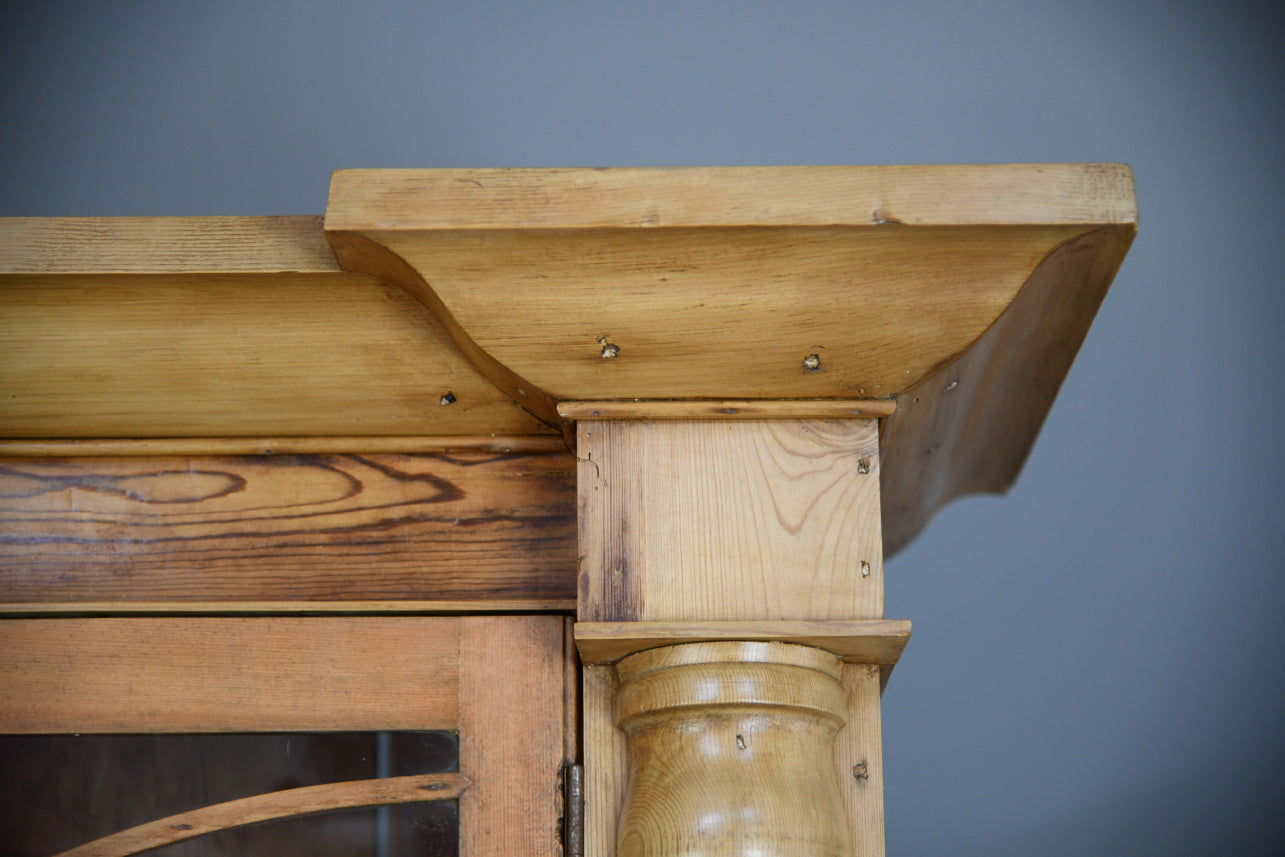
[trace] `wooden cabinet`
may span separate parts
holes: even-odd
[[[398,803],[423,794],[459,802],[459,853],[627,855],[882,855],[883,807],[880,695],[909,637],[909,622],[884,617],[884,562],[954,496],[1011,485],[1137,227],[1131,174],[1115,164],[966,167],[709,168],[661,170],[379,170],[336,173],[325,218],[0,219],[0,611],[0,731],[11,733],[444,732],[459,735],[458,769],[284,790],[171,818],[76,853],[107,854],[131,836],[180,838],[217,824],[345,803]]]
[[[475,616],[329,616],[28,618],[0,622],[0,647],[6,652],[0,732],[11,734],[73,734],[92,746],[94,734],[293,733],[447,733],[459,736],[453,772],[412,774],[306,786],[246,797],[161,818],[67,852],[78,855],[122,855],[234,826],[322,811],[429,801],[457,801],[459,854],[557,854],[563,766],[575,753],[573,725],[568,719],[569,623],[558,616]],[[218,745],[187,741],[191,769],[227,764]],[[139,756],[126,772],[148,778],[151,765],[178,779],[186,773]],[[85,806],[75,781],[42,792]],[[37,741],[5,747],[7,758],[50,751]],[[88,801],[90,811],[113,813],[115,799],[110,791]],[[13,814],[13,839],[37,839],[23,828],[37,819]],[[123,802],[136,785],[123,776],[115,781]],[[378,829],[371,828],[368,846],[376,846]],[[77,749],[63,745],[53,760]],[[48,778],[65,776],[51,768]],[[151,781],[145,788],[167,788]]]

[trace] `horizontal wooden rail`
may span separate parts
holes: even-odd
[[[408,776],[325,784],[285,790],[216,804],[143,824],[93,841],[63,852],[57,857],[123,857],[218,831],[282,818],[372,806],[458,799],[469,786],[469,781],[457,773]]]
[[[558,414],[567,419],[611,420],[616,419],[661,420],[786,419],[841,419],[886,417],[895,412],[897,402],[887,399],[867,399],[859,400],[827,399],[787,400],[664,400],[562,402],[558,406]]]
[[[564,438],[549,436],[382,436],[308,437],[192,437],[156,438],[0,439],[0,459],[8,457],[108,457],[387,454],[418,454],[480,452],[515,453],[559,453],[568,450]]]
[[[910,637],[912,624],[906,620],[831,621],[817,621],[581,622],[575,626],[576,643],[583,662],[589,664],[615,662],[631,654],[662,646],[699,642],[742,641],[773,641],[805,645],[827,650],[841,656],[845,662],[887,665],[896,664]]]
[[[325,240],[321,217],[101,218],[0,218],[0,362],[0,438],[91,438],[369,435],[557,436],[558,432],[517,407],[472,367],[453,345],[439,322],[410,296],[373,278],[341,272]]]
[[[0,603],[0,618],[33,617],[114,616],[150,615],[177,616],[310,615],[425,615],[558,613],[575,613],[577,599],[506,599],[447,600],[327,601],[290,600],[274,601],[165,601],[39,602]]]
[[[0,623],[0,732],[18,734],[313,731],[452,730],[459,728],[460,628],[469,618],[380,616],[324,617],[175,617],[12,619]]]
[[[22,611],[24,604],[58,605],[69,613],[79,604],[114,605],[126,613],[137,603],[202,604],[221,602],[224,610],[258,611],[254,604],[301,602],[424,602],[423,610],[443,610],[446,602],[488,603],[489,610],[524,609],[532,602],[557,602],[560,610],[575,596],[574,458],[568,453],[508,453],[467,451],[408,454],[225,456],[153,456],[85,458],[0,458],[0,601]]]

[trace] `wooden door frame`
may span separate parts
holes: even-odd
[[[500,857],[517,854],[553,857],[559,853],[560,773],[575,751],[574,730],[568,730],[567,706],[576,689],[569,682],[569,621],[558,615],[470,616],[245,617],[126,617],[14,619],[0,622],[0,649],[10,654],[0,665],[0,734],[437,730],[456,731],[460,737],[459,773],[468,783],[459,799],[461,856]]]

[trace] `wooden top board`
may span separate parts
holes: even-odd
[[[334,437],[511,437],[556,435],[563,427],[559,403],[652,400],[884,400],[883,497],[886,548],[893,551],[919,530],[938,506],[962,492],[1002,490],[1013,481],[1137,227],[1131,172],[1118,165],[1014,165],[1001,166],[503,170],[361,170],[335,173],[326,218],[0,219],[0,439]]]

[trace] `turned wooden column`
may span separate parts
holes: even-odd
[[[655,648],[626,657],[616,667],[620,685],[616,702],[617,724],[627,737],[629,782],[618,826],[618,857],[653,857],[664,853],[694,857],[729,857],[733,855],[850,857],[851,838],[833,759],[835,734],[846,722],[846,703],[840,680],[842,662],[838,656],[814,647],[768,642],[702,642]]]
[[[783,411],[779,418],[581,420],[578,429],[580,550],[580,640],[585,669],[586,846],[589,853],[622,857],[773,857],[879,855],[883,852],[878,666],[894,659],[909,630],[903,623],[882,623],[883,586],[879,499],[878,429],[874,419],[798,419]],[[896,652],[874,651],[871,641],[880,635],[898,637]]]

